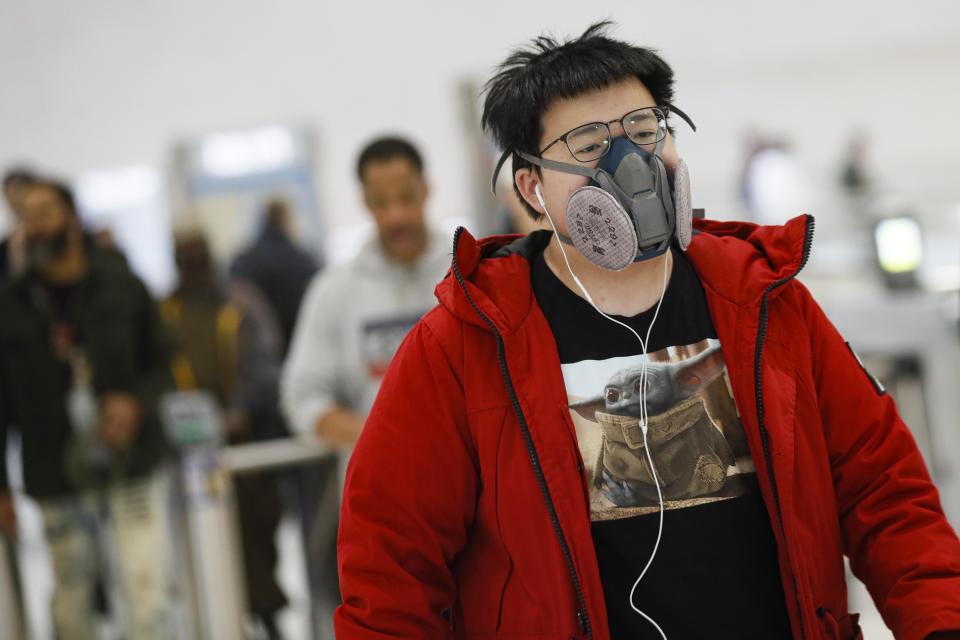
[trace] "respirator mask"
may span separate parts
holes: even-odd
[[[643,108],[627,114],[621,120],[623,136],[612,137],[608,123],[593,123],[579,127],[551,143],[563,141],[577,161],[586,162],[599,161],[595,167],[555,161],[518,151],[518,156],[539,167],[589,177],[590,183],[572,193],[565,208],[568,237],[557,235],[560,240],[575,247],[593,264],[610,271],[621,271],[633,263],[650,259],[665,253],[673,237],[684,251],[691,240],[693,211],[691,205],[689,175],[685,164],[681,158],[672,177],[661,159],[667,131],[665,108]],[[691,120],[674,106],[669,109],[675,111],[696,131]],[[498,164],[493,180],[508,155],[507,150]]]

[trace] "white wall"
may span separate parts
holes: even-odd
[[[814,175],[833,173],[847,132],[856,126],[873,135],[872,161],[881,178],[937,202],[959,202],[960,135],[953,119],[960,100],[957,62],[960,58],[960,3],[949,0],[912,2],[811,0],[778,4],[736,0],[721,2],[486,2],[256,1],[246,2],[1,0],[0,21],[0,168],[20,160],[72,176],[84,170],[134,164],[167,165],[170,142],[184,135],[279,121],[312,124],[320,133],[318,180],[329,229],[365,219],[352,171],[356,153],[366,140],[385,129],[409,134],[424,147],[434,188],[431,209],[436,217],[470,214],[473,177],[468,169],[456,85],[465,78],[483,79],[514,45],[544,30],[572,35],[600,16],[620,22],[619,37],[659,47],[678,72],[677,101],[699,124],[699,134],[682,133],[681,149],[693,171],[695,203],[719,218],[737,215],[734,185],[742,155],[740,136],[750,122],[792,139],[802,164]]]

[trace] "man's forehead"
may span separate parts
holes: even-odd
[[[619,81],[602,88],[584,93],[568,98],[558,98],[549,103],[541,117],[541,127],[543,135],[552,138],[558,136],[579,125],[594,122],[606,122],[620,118],[631,110],[644,107],[657,106],[651,93],[639,79],[631,77]]]
[[[51,201],[60,203],[60,197],[54,188],[47,185],[31,185],[23,192],[23,201],[25,205],[36,204],[49,204]]]
[[[422,178],[421,173],[408,158],[401,156],[396,156],[385,159],[371,160],[364,166],[362,183],[365,188],[372,187],[401,180],[406,180]]]

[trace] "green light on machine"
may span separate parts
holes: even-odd
[[[879,262],[884,271],[891,273],[904,273],[916,270],[920,265],[923,255],[922,238],[919,226],[913,218],[901,217],[882,221],[876,226],[875,237]]]

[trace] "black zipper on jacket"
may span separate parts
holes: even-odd
[[[801,634],[801,638],[806,638],[802,609],[796,576],[791,561],[776,480],[773,470],[772,458],[770,450],[769,435],[764,423],[764,409],[762,395],[762,379],[761,360],[767,332],[768,318],[768,296],[775,289],[794,279],[807,262],[811,247],[814,229],[814,217],[807,215],[806,229],[801,262],[794,273],[769,285],[763,295],[760,312],[754,364],[756,400],[758,425],[762,443],[767,472],[771,485],[784,545],[793,585]]]
[[[561,546],[576,593],[580,609],[577,613],[577,620],[582,632],[586,633],[591,640],[593,635],[582,588],[574,566],[570,549],[563,533],[529,428],[518,399],[508,368],[502,335],[489,318],[479,309],[470,296],[458,265],[457,256],[460,239],[465,228],[459,226],[454,237],[452,268],[455,276],[465,295],[469,304],[493,333],[497,344],[497,353],[501,376],[505,384],[513,410],[519,422],[527,451],[543,500],[548,512],[554,532]]]

